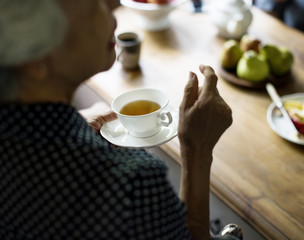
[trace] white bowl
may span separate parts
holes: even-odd
[[[166,29],[170,27],[170,22],[168,16],[175,8],[183,3],[188,0],[174,0],[167,4],[163,4],[143,3],[137,2],[130,0],[120,0],[121,4],[129,8],[137,14],[134,16],[137,23],[140,27],[146,30],[151,31],[158,31]]]

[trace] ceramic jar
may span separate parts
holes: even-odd
[[[235,39],[239,39],[246,33],[248,28],[252,22],[253,16],[250,9],[252,5],[252,0],[211,0],[207,2],[206,9],[210,18],[213,23],[217,28],[220,36],[224,38]]]

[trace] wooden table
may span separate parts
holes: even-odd
[[[245,89],[231,84],[220,78],[218,85],[219,91],[231,107],[233,111],[234,122],[232,126],[220,140],[214,151],[214,161],[212,166],[211,183],[211,190],[223,201],[267,239],[304,239],[304,148],[280,138],[276,133],[272,131],[266,120],[266,112],[271,101],[264,89],[260,90]],[[98,92],[109,102],[120,93],[134,88],[145,87],[154,87],[167,92],[170,96],[172,105],[178,107],[182,98],[184,87],[190,70],[199,74],[198,64],[208,64],[218,70],[218,59],[223,40],[217,36],[217,31],[204,13],[191,13],[185,4],[171,14],[172,27],[166,31],[156,32],[146,32],[138,29],[132,20],[133,14],[130,10],[120,7],[115,13],[118,23],[117,33],[124,31],[135,31],[141,33],[143,37],[142,52],[140,63],[140,71],[127,72],[123,70],[120,64],[116,62],[110,71],[99,74],[90,79],[87,84]],[[294,53],[295,61],[292,72],[293,80],[277,90],[282,95],[297,92],[304,92],[304,34],[300,32],[289,28],[277,20],[255,8],[253,9],[254,19],[249,29],[249,33],[261,39],[263,43],[272,43],[286,46]],[[177,161],[180,159],[178,139],[176,138],[166,144],[162,145],[162,149]]]

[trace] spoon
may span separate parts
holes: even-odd
[[[286,121],[289,127],[289,130],[292,131],[293,134],[298,134],[298,132],[292,121],[283,104],[282,101],[275,88],[271,83],[267,83],[266,85],[266,89],[268,93],[272,100],[279,109],[281,112]]]

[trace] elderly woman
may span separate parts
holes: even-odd
[[[232,122],[231,111],[219,94],[216,87],[217,79],[211,67],[199,66],[206,80],[202,89],[198,89],[198,77],[191,72],[180,108],[179,136],[181,148],[182,164],[182,173],[180,199],[167,180],[165,164],[143,151],[114,147],[94,131],[69,103],[77,86],[92,75],[110,68],[115,59],[115,47],[114,32],[117,23],[110,11],[118,1],[108,0],[0,0],[0,175],[0,240],[17,239],[65,239],[173,239],[209,239],[209,178],[212,159],[212,150],[220,137]],[[113,114],[103,119],[108,122],[114,118]]]

